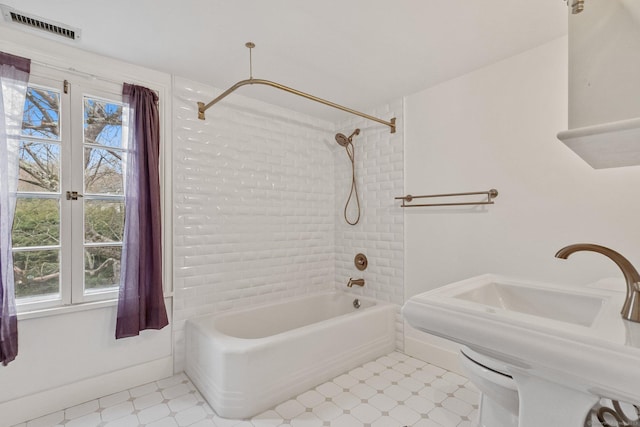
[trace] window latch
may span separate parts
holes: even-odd
[[[83,195],[78,193],[77,191],[66,191],[66,200],[78,200],[79,197],[83,197]]]

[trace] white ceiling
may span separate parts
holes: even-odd
[[[247,40],[257,43],[253,53],[253,77],[274,81],[356,109],[366,110],[398,97],[416,92],[564,35],[567,27],[567,7],[562,0],[203,0],[0,0],[5,4],[18,10],[80,28],[83,37],[76,45],[80,48],[192,79],[223,89],[249,76]],[[338,120],[346,114],[268,87],[247,86],[237,91],[242,94],[332,120]]]

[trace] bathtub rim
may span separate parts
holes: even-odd
[[[257,304],[238,309],[234,308],[218,313],[200,315],[186,320],[186,327],[194,327],[210,338],[225,340],[225,350],[231,352],[242,352],[249,348],[254,348],[267,345],[272,346],[275,342],[284,341],[291,337],[305,335],[312,331],[338,323],[348,316],[362,315],[396,308],[396,304],[354,294],[337,289],[288,297],[281,300]],[[307,298],[333,294],[339,294],[374,303],[373,306],[340,315],[268,336],[257,338],[241,338],[226,334],[215,328],[215,320],[230,316],[245,313],[261,308],[290,303]],[[212,319],[210,324],[204,326],[204,320]]]

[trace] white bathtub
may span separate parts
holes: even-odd
[[[186,323],[186,373],[220,417],[232,418],[248,418],[363,363],[390,352],[395,348],[395,305],[362,298],[360,309],[354,309],[353,302],[356,297],[342,292],[329,292],[290,299],[283,302],[196,318]]]

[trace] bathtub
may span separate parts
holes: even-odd
[[[248,418],[357,366],[395,350],[395,305],[359,297],[361,307],[356,309],[353,303],[356,296],[336,291],[295,298],[276,303],[200,317],[186,321],[186,373],[219,416],[227,418]]]

